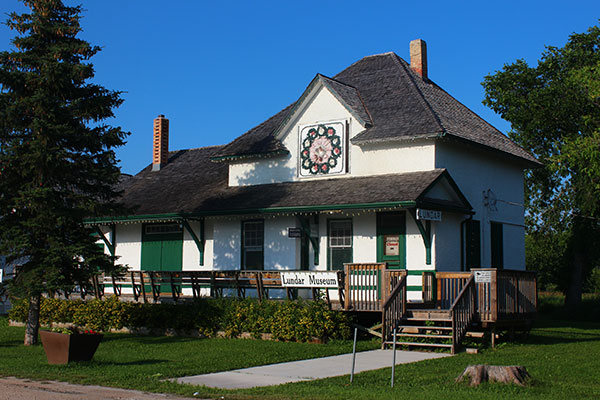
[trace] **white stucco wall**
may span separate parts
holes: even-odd
[[[236,219],[232,220],[226,219],[213,219],[213,268],[216,270],[236,270],[240,268],[241,254],[240,244],[241,238],[241,221]]]
[[[294,238],[288,238],[287,227],[296,227],[296,222],[294,217],[281,217],[279,218],[273,218],[265,219],[264,230],[264,270],[275,270],[298,269],[300,268],[299,262],[296,257],[299,247],[297,244],[301,240]]]
[[[281,136],[284,146],[289,150],[289,154],[277,157],[245,162],[229,162],[229,186],[237,186],[314,179],[328,179],[334,177],[348,177],[430,170],[434,168],[435,147],[432,141],[414,141],[403,143],[365,145],[361,147],[350,144],[349,156],[349,170],[343,174],[327,174],[314,177],[298,177],[299,134],[302,127],[315,124],[336,121],[347,121],[349,125],[349,139],[353,137],[365,129],[340,102],[325,87],[317,87],[305,100],[302,107],[298,110],[295,116],[287,125]]]
[[[116,243],[115,250],[115,255],[118,256],[117,263],[128,267],[132,270],[140,270],[141,258],[142,224],[117,224],[115,228]]]
[[[491,263],[491,256],[490,221],[503,222],[504,254],[504,268],[511,269],[525,269],[524,232],[524,210],[523,201],[524,197],[523,174],[523,167],[506,158],[502,158],[494,152],[482,150],[467,144],[458,144],[446,142],[437,142],[436,147],[436,168],[447,168],[450,174],[473,207],[475,212],[474,219],[481,221],[481,249],[482,267],[489,267]],[[456,229],[450,224],[443,229],[437,239],[440,247],[439,251],[445,255],[445,260],[456,259],[460,261],[460,246],[450,246],[446,244],[456,240]],[[485,207],[483,192],[491,189],[497,200],[494,207]],[[445,268],[451,268],[447,261],[443,261],[439,264]],[[455,221],[454,225],[461,222]]]
[[[351,176],[363,176],[420,171],[434,170],[435,147],[432,141],[411,141],[409,142],[398,142],[391,144],[368,144],[360,146],[353,145],[351,149]]]
[[[182,269],[183,271],[198,270],[211,270],[213,265],[213,220],[205,220],[204,227],[205,242],[204,249],[204,260],[203,265],[200,265],[200,253],[196,244],[191,235],[186,228],[183,231],[183,242]],[[200,221],[189,221],[190,226],[198,238],[200,238]]]

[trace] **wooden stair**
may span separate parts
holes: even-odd
[[[406,346],[410,348],[443,348],[452,350],[453,347],[452,320],[449,310],[431,309],[414,309],[408,310],[396,328],[396,346]],[[393,339],[384,342],[384,345],[393,345]]]

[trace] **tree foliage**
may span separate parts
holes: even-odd
[[[529,171],[526,177],[527,221],[529,244],[537,243],[544,247],[552,245],[561,254],[555,254],[557,260],[567,257],[569,261],[562,264],[569,270],[566,289],[567,301],[578,302],[581,297],[581,288],[585,273],[591,269],[599,256],[596,251],[600,203],[600,27],[594,26],[585,33],[571,35],[564,48],[547,47],[536,66],[530,66],[523,60],[518,60],[492,75],[485,77],[483,85],[486,92],[484,103],[513,125],[509,137],[534,154],[545,166]],[[557,273],[556,280],[562,275]]]
[[[95,272],[114,268],[114,261],[99,250],[91,228],[82,224],[85,217],[117,213],[115,188],[120,176],[114,149],[124,144],[127,133],[120,128],[107,125],[104,121],[113,116],[113,109],[121,104],[120,92],[108,90],[90,81],[95,74],[89,59],[101,49],[76,37],[81,31],[80,21],[81,7],[67,7],[59,0],[23,0],[32,12],[23,14],[11,13],[6,24],[18,34],[12,41],[15,50],[0,52],[0,254],[6,254],[11,259],[21,259],[22,265],[9,283],[9,289],[13,295],[35,298],[44,292],[69,287],[75,283],[84,282]]]

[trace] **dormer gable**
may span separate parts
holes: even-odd
[[[327,77],[321,74],[317,74],[300,97],[291,108],[284,119],[273,133],[275,139],[282,140],[288,131],[303,112],[310,106],[317,95],[325,89],[352,115],[361,126],[363,130],[373,125],[372,119],[360,95],[360,92],[354,87]]]

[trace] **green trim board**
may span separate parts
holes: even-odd
[[[210,211],[191,213],[177,213],[153,214],[126,216],[119,216],[99,218],[91,218],[84,220],[85,224],[92,225],[125,222],[166,222],[179,221],[184,218],[192,220],[201,218],[207,216],[217,216],[274,213],[309,213],[311,212],[362,209],[369,210],[381,208],[394,208],[403,209],[417,206],[416,201],[399,201],[397,202],[363,203],[328,205],[300,206],[288,207],[278,207],[256,208],[222,211]]]
[[[421,275],[425,272],[432,272],[435,274],[436,271],[432,270],[406,270],[407,275],[416,276],[423,276]]]

